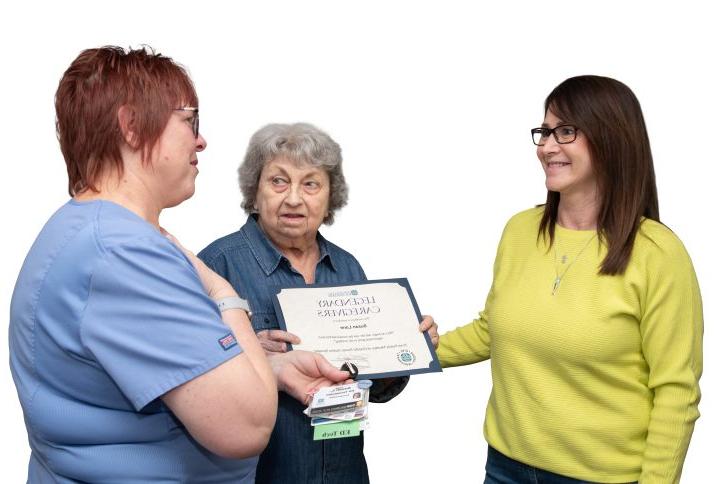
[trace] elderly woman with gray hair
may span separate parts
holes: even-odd
[[[318,284],[342,284],[365,280],[365,273],[354,256],[325,239],[318,231],[322,223],[332,224],[336,211],[347,203],[348,189],[342,170],[341,148],[330,136],[310,124],[268,124],[252,136],[245,158],[239,169],[239,182],[244,200],[241,207],[250,215],[240,230],[216,240],[198,255],[210,267],[228,280],[251,307],[253,326],[262,345],[269,352],[285,352],[287,343],[299,343],[298,336],[279,329],[272,300],[279,288]],[[314,442],[312,428],[301,403],[280,392],[277,420],[268,446],[258,460],[256,482],[261,483],[365,483],[369,482],[366,462],[363,453],[363,436]],[[407,385],[407,377],[376,381],[371,390],[371,402],[385,402],[397,395]],[[420,326],[421,331],[427,331],[437,346],[437,325],[426,315]]]

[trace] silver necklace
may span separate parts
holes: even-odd
[[[561,284],[562,280],[568,271],[575,263],[579,257],[584,251],[595,237],[596,237],[596,233],[591,237],[587,241],[574,258],[569,265],[568,264],[561,274],[559,274],[558,266],[559,262],[559,258],[557,252],[557,244],[555,240],[554,244],[554,264],[556,277],[555,277],[552,288],[552,296],[556,294],[557,291]],[[563,254],[561,261],[562,264],[565,264],[567,260],[567,256]]]

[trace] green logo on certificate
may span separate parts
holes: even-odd
[[[400,363],[407,365],[412,365],[415,361],[415,356],[413,352],[409,350],[402,350],[397,353],[397,358]]]

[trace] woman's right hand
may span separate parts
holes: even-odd
[[[315,392],[322,388],[344,383],[351,383],[349,372],[340,370],[331,365],[322,355],[305,351],[292,351],[288,353],[268,355],[268,360],[276,377],[278,389],[287,393],[305,405],[309,404]]]
[[[294,334],[286,331],[274,329],[272,330],[264,330],[257,332],[257,337],[262,347],[268,354],[275,353],[283,353],[287,351],[287,343],[298,344],[301,342],[300,338]]]
[[[194,253],[187,249],[171,234],[163,228],[160,228],[161,233],[179,248],[187,257],[190,260],[197,272],[204,288],[211,299],[218,300],[227,297],[238,297],[238,295],[229,282],[212,270],[200,259]]]

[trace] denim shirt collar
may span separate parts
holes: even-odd
[[[249,215],[245,224],[241,227],[240,231],[242,235],[246,239],[253,254],[256,260],[266,275],[270,276],[279,265],[282,260],[286,260],[286,258],[274,245],[263,232],[259,226],[256,215]],[[317,231],[316,238],[320,253],[320,257],[317,263],[318,265],[325,260],[333,271],[337,271],[332,254],[329,250],[329,246],[327,240]]]

